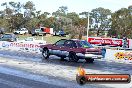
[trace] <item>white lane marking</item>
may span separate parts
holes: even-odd
[[[18,88],[32,88],[32,87],[25,85],[17,83],[10,81],[2,79],[0,79],[0,83],[3,84],[7,85],[11,87]]]

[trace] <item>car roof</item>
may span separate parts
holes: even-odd
[[[79,41],[77,42],[82,41],[87,41],[85,40],[75,39],[70,39],[74,41]]]
[[[3,35],[13,35],[13,33],[6,33]]]
[[[63,40],[71,40],[76,42],[77,40],[77,42],[81,41],[85,41],[87,40],[83,40],[75,39],[60,39]]]
[[[4,34],[3,35],[3,36],[6,35],[17,36],[15,34],[11,33],[6,33]]]
[[[79,41],[79,39],[69,39],[75,41]]]

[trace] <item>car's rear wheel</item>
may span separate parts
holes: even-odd
[[[94,59],[90,58],[85,58],[86,62],[91,63],[95,62],[94,61]]]
[[[69,61],[71,61],[78,62],[79,58],[77,57],[76,53],[72,52],[70,52],[68,58],[69,56]]]
[[[43,59],[48,59],[49,57],[49,50],[45,48],[44,48],[42,52]]]

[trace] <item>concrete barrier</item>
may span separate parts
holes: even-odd
[[[10,50],[21,51],[27,52],[40,53],[39,49],[41,44],[36,43],[32,42],[34,43],[30,42],[31,43],[27,42],[29,43],[25,42],[21,43],[22,42],[14,42],[0,41],[0,49],[6,50]],[[103,55],[105,56],[104,59],[118,61],[128,61],[132,62],[132,50],[129,51],[125,50],[110,49],[106,49],[106,54],[104,50],[104,53]]]

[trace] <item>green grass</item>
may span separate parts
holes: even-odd
[[[44,40],[48,43],[54,43],[59,40],[62,39],[68,39],[69,37],[68,36],[66,37],[53,36],[37,36],[25,35],[18,35],[18,39],[21,40],[22,40],[28,37],[33,37],[39,40],[43,39]],[[43,38],[42,39],[42,37],[43,37]]]
[[[54,43],[59,40],[62,39],[68,39],[68,37],[61,37],[55,36],[52,36],[48,37],[44,37],[44,40],[48,42],[46,43]]]

